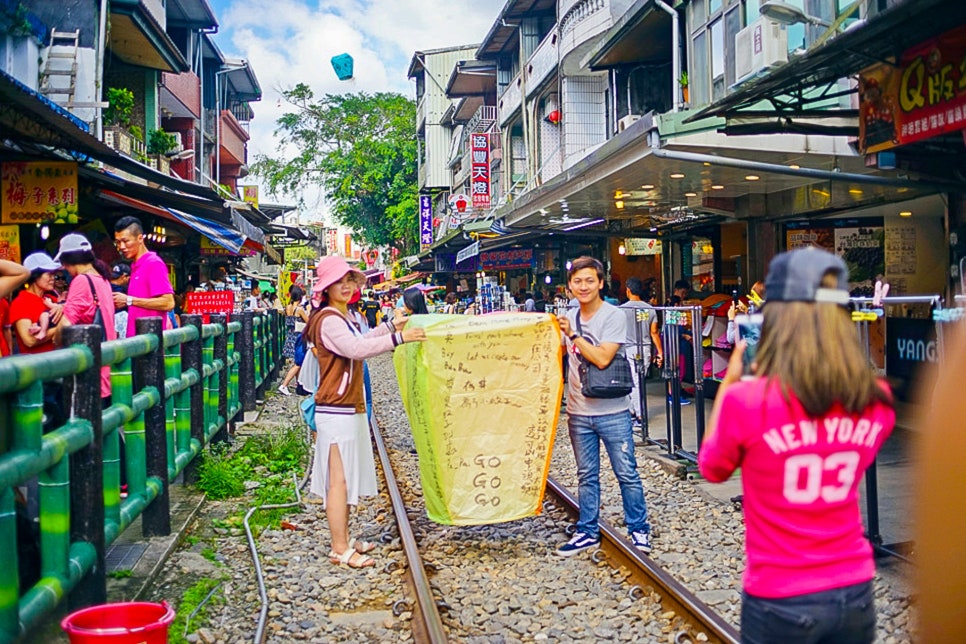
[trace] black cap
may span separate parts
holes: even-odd
[[[120,263],[113,266],[111,272],[111,279],[118,279],[126,275],[130,275],[131,271],[130,266],[126,264]]]
[[[772,260],[765,282],[765,290],[767,302],[785,301],[826,302],[844,305],[849,304],[848,279],[848,269],[842,258],[812,246],[779,254]],[[823,276],[830,271],[837,277],[837,288],[821,288]]]

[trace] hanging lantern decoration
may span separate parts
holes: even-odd
[[[342,53],[331,58],[331,63],[333,68],[337,75],[338,79],[342,81],[353,79],[353,58],[347,53]]]
[[[561,115],[559,110],[553,110],[547,114],[544,118],[545,121],[553,125],[557,125],[560,123]]]
[[[379,251],[376,249],[371,249],[362,254],[366,264],[371,268],[375,263],[379,255]]]

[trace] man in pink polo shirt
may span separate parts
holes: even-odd
[[[120,253],[131,262],[131,274],[127,294],[114,292],[114,301],[117,308],[127,307],[128,313],[127,331],[126,336],[131,337],[136,334],[136,321],[141,318],[154,316],[162,318],[165,330],[172,327],[167,313],[174,309],[174,291],[169,279],[167,266],[157,254],[147,250],[144,240],[143,227],[137,218],[128,216],[120,219],[115,225],[115,243]]]

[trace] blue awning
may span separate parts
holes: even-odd
[[[232,228],[173,209],[167,209],[179,221],[208,238],[214,243],[235,254],[239,253],[246,240],[245,236],[237,230]]]

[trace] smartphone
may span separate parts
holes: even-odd
[[[757,314],[745,314],[737,315],[735,319],[739,341],[744,339],[747,343],[743,356],[744,374],[752,374],[751,366],[755,359],[758,345],[761,335],[761,331],[763,319],[763,315],[759,313]]]
[[[739,302],[739,296],[738,289],[737,291],[736,289],[732,291],[732,299],[735,306],[737,307],[737,306]]]

